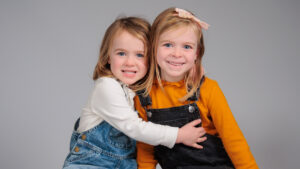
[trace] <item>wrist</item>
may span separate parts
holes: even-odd
[[[182,131],[180,127],[178,130],[176,141],[175,143],[177,144],[182,142],[181,135],[181,131]]]

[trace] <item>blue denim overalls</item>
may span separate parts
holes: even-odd
[[[79,125],[79,118],[75,124],[70,143],[70,152],[67,157],[64,164],[64,169],[137,169],[136,156],[136,142],[132,139],[127,136],[123,133],[113,127],[105,121],[103,121],[98,125],[91,129],[87,131],[80,133],[76,132]]]
[[[205,148],[201,149],[198,149],[186,146],[182,144],[177,144],[171,149],[164,146],[159,145],[154,147],[154,155],[163,169],[226,169],[233,168],[233,165],[223,146],[222,142],[220,138],[209,134],[205,134],[207,140],[199,144]],[[199,97],[199,88],[198,91],[194,93],[194,95],[188,99],[191,103],[186,105],[175,107],[160,109],[147,109],[152,105],[150,96],[144,97],[138,93],[141,104],[145,109],[147,113],[148,120],[155,123],[165,125],[176,127],[181,127],[190,122],[196,119],[200,119],[200,111],[198,107],[195,102]]]

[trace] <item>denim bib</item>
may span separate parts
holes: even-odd
[[[105,121],[103,121],[99,124],[93,128],[87,131],[80,133],[76,131],[79,125],[79,118],[75,124],[70,143],[70,152],[67,157],[64,164],[64,169],[78,169],[82,168],[87,169],[137,169],[136,156],[136,142],[132,139],[113,127]]]

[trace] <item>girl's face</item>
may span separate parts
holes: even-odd
[[[144,77],[147,72],[147,60],[145,55],[144,57],[144,44],[143,42],[126,31],[120,31],[115,37],[112,43],[109,53],[109,58],[110,68],[113,75],[118,79],[124,83],[128,85],[133,84],[139,80]]]
[[[173,82],[182,80],[188,71],[194,66],[197,55],[197,35],[193,29],[189,26],[179,26],[181,27],[171,30],[169,30],[161,34],[158,40],[157,53],[156,58],[157,56],[157,62],[160,68],[161,72],[161,79],[168,81]]]

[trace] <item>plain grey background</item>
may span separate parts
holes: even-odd
[[[61,168],[68,151],[68,146],[73,125],[86,101],[93,86],[92,73],[98,57],[100,43],[105,30],[118,16],[138,16],[146,18],[151,22],[162,10],[174,6],[187,9],[195,13],[198,17],[211,25],[208,31],[204,31],[206,50],[204,57],[204,65],[208,76],[218,81],[245,136],[260,168],[265,169],[299,169],[300,138],[299,133],[299,92],[300,81],[299,77],[300,25],[300,0],[255,0],[249,1],[227,0],[206,1],[202,0],[144,0],[112,0],[108,1],[94,0],[57,0],[53,1],[35,0],[0,0],[0,7],[0,108],[0,169],[56,169]]]

